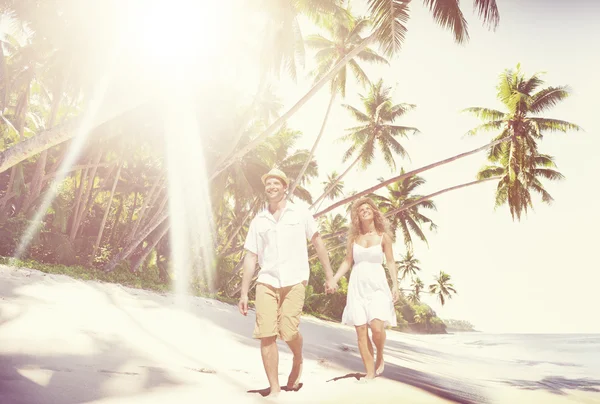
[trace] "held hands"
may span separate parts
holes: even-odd
[[[332,293],[332,294],[336,292],[338,288],[338,285],[335,279],[333,278],[331,278],[324,283],[325,293],[327,294]]]

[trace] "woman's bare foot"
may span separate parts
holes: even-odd
[[[374,373],[372,374],[367,373],[364,378],[367,381],[372,380],[377,376]]]
[[[301,375],[302,377],[303,359],[301,358],[298,360],[294,359],[292,369],[288,378],[287,389],[294,389],[298,387],[300,383]]]
[[[377,355],[375,366],[376,371],[375,372],[377,376],[378,376],[382,374],[384,370],[385,364],[383,357],[383,355]]]

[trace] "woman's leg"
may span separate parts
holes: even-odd
[[[386,333],[383,320],[377,319],[373,319],[370,324],[372,335],[373,341],[375,345],[376,349],[376,354],[375,371],[378,376],[383,372],[384,368],[384,363],[383,354],[386,337]]]
[[[368,327],[365,323],[365,325],[355,326],[357,334],[359,351],[365,367],[367,379],[373,379],[375,376],[375,372],[373,352],[373,348],[370,340],[368,334]]]

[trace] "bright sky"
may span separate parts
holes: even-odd
[[[518,222],[512,222],[507,206],[494,211],[494,184],[490,183],[452,192],[436,198],[438,212],[426,213],[440,226],[436,234],[428,234],[430,245],[416,244],[416,255],[421,261],[421,278],[427,285],[440,270],[448,271],[459,294],[443,308],[429,296],[423,297],[441,317],[470,320],[478,329],[488,332],[530,332],[569,333],[600,332],[594,308],[599,308],[596,293],[600,278],[596,256],[597,230],[600,226],[600,214],[594,207],[600,197],[594,151],[600,150],[599,124],[594,110],[600,88],[597,72],[597,40],[600,36],[595,20],[600,7],[586,1],[552,4],[541,1],[498,0],[502,21],[495,34],[483,28],[467,3],[463,2],[470,25],[471,42],[464,46],[455,45],[450,33],[440,28],[419,1],[413,2],[408,36],[403,50],[390,66],[380,67],[361,64],[373,82],[381,78],[394,88],[394,101],[417,104],[417,108],[398,123],[418,127],[423,133],[403,143],[413,160],[396,162],[408,170],[484,145],[493,136],[484,134],[474,138],[462,138],[467,131],[478,124],[478,120],[458,111],[471,105],[502,109],[496,98],[496,84],[499,73],[520,63],[525,74],[544,71],[547,85],[570,85],[574,95],[545,116],[578,123],[586,132],[548,135],[541,143],[541,151],[555,156],[559,169],[566,177],[565,181],[545,184],[556,202],[551,206],[535,203],[535,210]],[[325,134],[316,156],[321,178],[314,182],[313,195],[320,195],[322,179],[333,170],[342,171],[341,152],[332,153],[337,138],[355,123],[339,103],[333,108]],[[481,153],[424,174],[427,183],[419,192],[425,194],[474,179],[477,171],[485,162],[485,154]],[[329,95],[325,88],[289,121],[289,126],[305,132],[300,147],[310,148],[321,126]],[[346,190],[360,190],[377,183],[377,177],[389,177],[393,174],[381,160],[364,172],[353,172],[345,178]],[[278,90],[288,108],[308,89],[309,82],[302,76],[297,84],[285,83]],[[366,93],[349,80],[346,103],[360,107],[358,92]],[[398,258],[405,251],[399,244],[395,251]],[[305,27],[304,35],[313,33],[310,26]]]

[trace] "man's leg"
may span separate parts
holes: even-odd
[[[256,323],[253,337],[261,340],[261,354],[265,371],[269,382],[270,390],[270,395],[277,395],[280,391],[280,387],[278,377],[278,362],[279,356],[276,341],[278,333],[278,327],[277,323],[278,317],[279,296],[275,288],[262,284],[257,284],[256,289],[255,310],[256,308]]]
[[[280,392],[280,387],[278,377],[278,359],[279,361],[278,348],[276,342],[276,336],[261,338],[261,354],[265,371],[269,382],[270,390],[270,396],[274,396]]]
[[[303,338],[299,331],[299,325],[305,297],[305,285],[301,283],[293,286],[284,288],[281,295],[282,301],[280,312],[280,333],[281,337],[288,345],[293,354],[293,365],[288,379],[287,386],[289,389],[298,388],[302,374],[303,354],[302,356]]]

